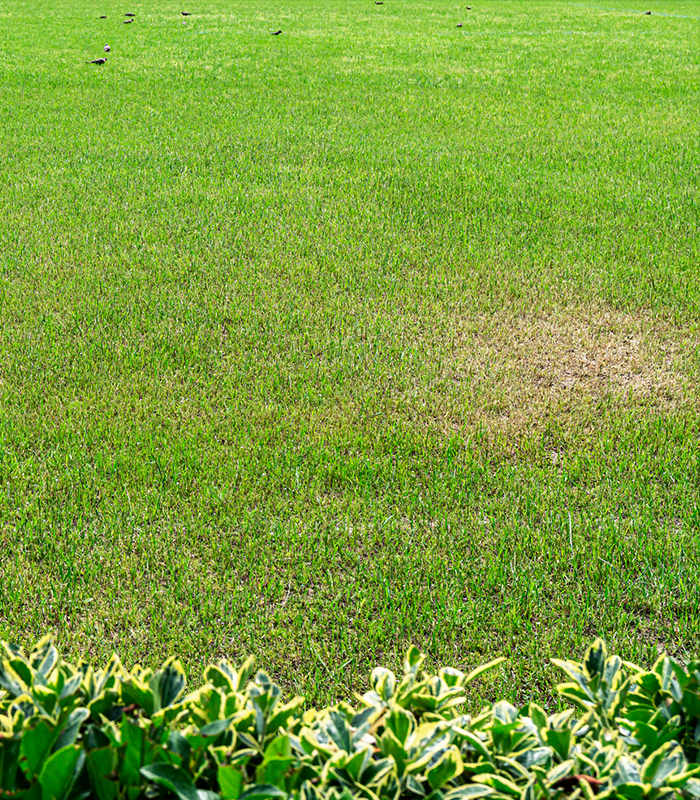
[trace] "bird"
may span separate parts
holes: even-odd
[[[102,15],[98,18],[102,19],[106,19],[107,17],[107,15]]]
[[[463,27],[463,23],[459,23],[455,26],[458,28],[462,28]]]
[[[375,0],[375,4],[377,5],[381,5],[383,4],[383,0]]]
[[[652,12],[650,10],[643,13],[646,15],[651,15]]]
[[[128,24],[133,22],[133,19],[126,19],[128,20],[124,20],[124,24]]]
[[[279,30],[272,32],[271,35],[275,35],[276,36],[281,34],[282,32],[282,30]]]
[[[86,63],[90,64],[94,64],[101,65],[105,64],[107,59],[103,57],[104,58],[99,58],[95,60],[86,62]]]
[[[468,6],[467,5],[466,10],[471,10],[471,8],[472,7]]]
[[[110,45],[105,45],[104,48],[103,47],[105,53],[107,53],[111,51],[111,49]]]
[[[188,12],[183,11],[181,12],[182,16],[190,16],[191,14],[192,13]]]
[[[128,17],[134,17],[137,16],[133,13],[125,13],[125,16]]]

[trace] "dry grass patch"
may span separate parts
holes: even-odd
[[[561,418],[605,401],[621,407],[653,409],[657,413],[667,413],[698,402],[697,358],[699,339],[697,330],[679,326],[647,312],[627,313],[606,308],[567,308],[541,313],[514,313],[507,311],[457,321],[453,329],[452,360],[445,370],[447,377],[445,410],[452,423],[483,424],[490,430],[509,432],[534,428],[545,419]]]

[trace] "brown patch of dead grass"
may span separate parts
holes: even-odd
[[[695,355],[700,343],[697,330],[685,328],[647,312],[628,313],[607,308],[566,308],[526,313],[499,312],[454,322],[451,363],[443,362],[444,371],[442,429],[478,423],[495,432],[510,433],[535,428],[544,420],[554,417],[562,420],[585,408],[594,408],[603,401],[616,407],[645,408],[664,414],[698,402],[698,386]]]

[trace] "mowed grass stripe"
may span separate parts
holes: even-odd
[[[349,696],[376,662],[397,665],[409,641],[428,651],[431,662],[470,667],[503,653],[509,665],[477,687],[475,696],[548,697],[552,683],[545,659],[579,651],[597,633],[630,658],[648,662],[664,645],[682,657],[697,649],[698,407],[697,24],[692,3],[651,1],[651,17],[625,2],[616,13],[564,3],[487,2],[468,11],[446,2],[205,3],[183,24],[179,11],[140,1],[130,26],[114,4],[42,7],[14,1],[0,14],[4,160],[0,165],[0,547],[0,635],[26,643],[53,629],[64,651],[104,659],[112,651],[152,665],[176,651],[192,672],[219,654],[240,660],[250,652],[287,686],[319,702]],[[107,43],[112,49],[103,67],[86,65]]]

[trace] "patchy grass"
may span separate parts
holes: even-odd
[[[409,641],[428,651],[431,660],[465,668],[502,653],[510,662],[477,691],[511,697],[550,696],[548,657],[577,654],[596,633],[629,658],[648,662],[662,646],[682,657],[697,650],[699,627],[698,300],[698,12],[693,2],[650,0],[651,17],[626,0],[612,4],[477,2],[471,11],[452,3],[399,0],[200,4],[184,24],[178,10],[139,0],[131,26],[111,2],[40,6],[33,0],[12,0],[0,13],[3,159],[0,180],[0,637],[28,642],[50,628],[66,653],[101,659],[117,648],[126,660],[153,663],[176,651],[191,671],[224,653],[237,661],[250,652],[288,686],[320,703],[358,689],[371,664],[396,665]],[[107,43],[113,48],[104,67],[86,65]]]
[[[537,313],[522,311],[495,312],[452,321],[453,360],[445,366],[444,399],[446,420],[453,430],[461,430],[466,425],[483,425],[486,429],[517,437],[536,432],[551,420],[568,429],[576,428],[575,418],[603,405],[662,415],[693,413],[697,406],[698,389],[697,376],[698,333],[694,325],[677,325],[660,316],[642,312],[625,312],[588,302],[584,307],[570,305]]]

